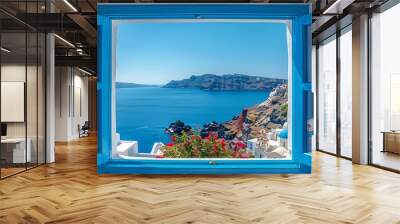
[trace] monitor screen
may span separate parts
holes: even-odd
[[[1,136],[7,136],[7,124],[3,123],[1,125]]]

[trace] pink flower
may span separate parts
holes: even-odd
[[[227,151],[226,147],[224,146],[226,145],[222,146],[222,149],[225,153]]]
[[[176,142],[176,136],[174,135],[172,136],[171,137],[172,142]]]
[[[246,144],[240,141],[236,143],[236,147],[239,147],[237,148],[242,149],[246,147]]]
[[[213,145],[214,151],[216,154],[218,151],[218,145],[216,144]]]
[[[249,158],[250,156],[251,155],[247,152],[243,153],[240,154],[240,158]]]
[[[155,158],[165,158],[164,154],[159,154],[161,155],[156,155]]]
[[[239,152],[238,151],[234,151],[232,154],[233,157],[235,158],[239,157]]]
[[[165,145],[169,147],[171,147],[175,145],[173,143],[169,143]]]
[[[216,134],[214,134],[214,139],[217,140],[218,139],[218,135]]]

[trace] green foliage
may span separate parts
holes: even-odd
[[[287,115],[288,109],[288,105],[286,102],[284,105],[283,103],[280,107],[281,113],[281,115],[286,117]]]

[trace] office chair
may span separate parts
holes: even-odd
[[[78,125],[79,134],[79,138],[84,137],[85,137],[89,136],[89,132],[90,126],[89,121],[85,121],[85,122],[82,126]]]

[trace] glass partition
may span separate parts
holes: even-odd
[[[319,45],[318,50],[318,114],[318,134],[317,138],[318,144],[318,149],[324,151],[335,154],[337,149],[336,140],[337,133],[336,112],[336,100],[337,90],[336,84],[337,80],[336,53],[336,36],[333,36]]]
[[[341,31],[340,42],[340,92],[339,90],[340,98],[340,155],[348,158],[352,158],[352,36],[351,25],[345,29]]]
[[[373,16],[371,20],[372,40],[372,54],[371,94],[371,112],[370,116],[371,124],[370,128],[372,145],[371,158],[373,164],[395,170],[400,170],[400,105],[399,101],[400,89],[400,64],[398,58],[398,53],[400,50],[400,43],[399,45],[400,34],[396,28],[400,19],[400,5],[397,5],[384,12]]]
[[[291,60],[291,38],[290,21],[247,20],[238,22],[226,20],[204,20],[200,22],[193,20],[163,20],[165,21],[115,22],[113,27],[114,31],[115,59],[115,80],[114,93],[115,101],[113,158],[131,160],[140,158],[153,159],[202,159],[206,158],[291,160],[292,159],[290,114],[291,108],[290,94]]]
[[[39,164],[45,163],[45,61],[46,54],[45,49],[45,34],[40,32],[27,24],[16,19],[9,15],[0,13],[0,45],[1,49],[0,66],[1,95],[0,102],[1,137],[0,152],[0,178],[4,178],[37,166]],[[38,13],[43,12],[42,6],[45,1],[23,2],[21,1],[17,4],[10,2],[4,3],[22,16],[26,13]]]
[[[3,50],[1,50],[1,108],[1,126],[2,124],[1,155],[2,166],[1,175],[4,177],[26,170],[26,162],[31,162],[31,151],[26,149],[29,147],[30,141],[27,141],[27,132],[25,104],[26,94],[26,80],[27,69],[26,62],[27,58],[26,45],[26,32],[3,32],[1,35],[1,46]]]

